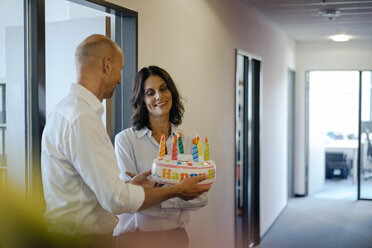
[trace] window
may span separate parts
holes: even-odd
[[[52,1],[46,1],[45,12],[45,22],[46,28],[45,36],[46,44],[45,49],[46,61],[45,65],[46,79],[46,115],[47,117],[55,105],[67,94],[70,84],[76,82],[76,74],[74,54],[76,48],[83,39],[92,34],[102,34],[114,39],[110,31],[114,29],[115,19],[115,15],[107,13],[64,0],[56,0]],[[106,110],[102,118],[105,125],[107,121]],[[106,99],[102,104],[106,107]]]
[[[8,0],[0,2],[0,97],[0,186],[4,187],[9,181],[22,189],[26,188],[25,160],[26,154],[25,135],[25,98],[24,75],[24,24],[23,0]]]
[[[106,116],[103,120],[111,137],[128,125],[127,121],[131,115],[129,99],[124,97],[131,87],[131,83],[137,70],[137,12],[132,11],[104,1],[64,0],[47,1],[43,0],[1,0],[0,5],[0,54],[6,56],[0,56],[0,186],[4,186],[10,183],[14,184],[28,195],[39,195],[41,187],[40,154],[41,137],[47,115],[57,102],[65,96],[69,85],[75,81],[74,52],[77,45],[85,37],[94,33],[100,33],[109,36],[123,49],[125,56],[125,64],[121,86],[117,86],[114,98],[106,104]]]

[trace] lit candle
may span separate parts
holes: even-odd
[[[177,160],[178,153],[177,140],[177,136],[173,136],[173,140],[172,155],[172,160]]]
[[[163,158],[165,155],[165,136],[163,135],[161,135],[159,150],[159,158]]]

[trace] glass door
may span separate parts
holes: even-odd
[[[111,20],[116,16],[104,12],[64,0],[56,0],[52,1],[46,1],[46,92],[46,117],[56,104],[67,94],[70,84],[76,82],[76,74],[74,53],[76,48],[81,41],[92,34],[100,34],[105,35],[111,38],[111,23],[116,22]],[[106,118],[107,109],[110,114],[110,101],[104,100],[105,112],[103,115],[103,122],[108,129],[110,125]]]
[[[24,63],[25,59],[24,50],[24,37],[25,33],[24,28],[24,0],[15,0],[13,1],[0,1],[0,188],[7,187],[15,187],[25,193],[27,189],[27,176],[26,157],[27,151],[25,135],[26,129],[25,115],[26,111],[25,106],[25,96],[26,92],[24,74]]]
[[[235,129],[236,133],[235,146],[236,190],[236,247],[240,248],[247,247],[252,247],[259,244],[260,240],[259,231],[259,139],[259,114],[260,76],[260,61],[252,58],[243,52],[237,50],[236,61],[236,125]]]
[[[245,157],[249,155],[245,153],[244,148],[244,139],[245,135],[244,120],[244,112],[247,107],[244,102],[245,96],[245,85],[247,82],[248,65],[247,64],[249,61],[245,59],[243,55],[237,53],[236,68],[236,134],[236,165],[236,213],[236,232],[237,248],[244,247],[243,245],[247,242],[244,228],[244,202],[246,197],[243,194],[245,168],[244,163]]]
[[[307,183],[308,195],[321,198],[351,200],[357,199],[357,178],[358,146],[359,90],[359,71],[310,71],[308,78],[308,117],[307,128],[308,136]]]
[[[361,71],[360,74],[361,94],[361,98],[360,102],[361,106],[360,116],[361,118],[360,129],[360,133],[359,137],[361,137],[359,141],[360,143],[360,151],[359,149],[360,157],[360,164],[358,170],[358,174],[359,178],[358,183],[358,199],[372,200],[372,142],[371,144],[372,136],[372,75],[372,71]]]

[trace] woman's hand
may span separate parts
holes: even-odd
[[[200,184],[198,183],[207,179],[208,179],[206,175],[198,175],[200,176],[190,177],[183,180],[178,184],[173,187],[176,187],[178,191],[178,196],[182,199],[187,201],[198,197],[203,193],[209,191],[210,187],[210,184],[206,185]]]
[[[126,172],[127,175],[133,179],[130,182],[133,184],[141,186],[145,188],[151,188],[157,185],[156,184],[156,183],[147,178],[150,174],[151,176],[151,170],[147,170],[149,171],[146,171],[137,175],[133,173],[129,172]]]

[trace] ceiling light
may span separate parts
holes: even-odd
[[[330,37],[333,41],[338,42],[343,42],[347,41],[352,37],[344,34],[337,34],[335,35],[334,35]]]
[[[330,20],[334,20],[335,18],[340,16],[341,12],[339,10],[331,9],[324,9],[326,10],[321,10],[318,12],[319,16],[328,18]]]

